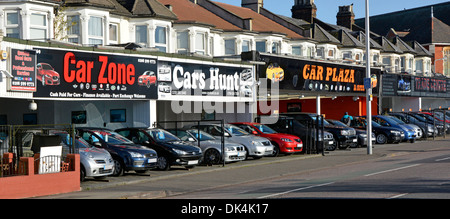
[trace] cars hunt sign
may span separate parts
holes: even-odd
[[[11,73],[12,77],[10,81],[10,87],[9,85],[10,90],[15,91],[36,92],[36,52],[31,50],[25,50],[11,49]]]
[[[259,74],[260,78],[265,78],[272,83],[279,83],[280,89],[303,90],[301,91],[322,92],[349,93],[365,93],[364,80],[366,76],[366,71],[364,66],[349,65],[326,62],[299,59],[295,58],[283,57],[261,54],[260,57],[267,65],[260,67]],[[378,79],[382,71],[375,68],[371,70],[371,85],[374,94],[378,92]]]
[[[38,83],[37,90],[34,97],[52,98],[99,99],[157,99],[156,77],[155,73],[157,68],[156,59],[147,57],[124,55],[114,55],[102,53],[92,52],[70,51],[64,50],[36,48],[38,54],[36,67]]]

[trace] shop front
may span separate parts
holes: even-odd
[[[261,80],[267,79],[268,91],[274,86],[280,87],[278,96],[264,97],[259,97],[273,101],[278,101],[279,107],[278,113],[293,112],[309,112],[318,114],[330,119],[341,119],[343,115],[347,112],[351,115],[358,116],[362,116],[366,114],[366,91],[365,86],[366,70],[364,66],[360,65],[352,65],[328,61],[324,61],[266,54],[260,54],[260,60],[265,64],[259,67],[258,73]],[[381,70],[377,68],[371,68],[371,79],[368,81],[372,88],[373,97],[372,102],[372,114],[378,114],[378,109],[377,102],[378,98],[379,82],[381,74]],[[258,114],[268,114],[259,110]]]

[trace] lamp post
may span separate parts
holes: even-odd
[[[366,100],[367,108],[366,106],[367,135],[367,154],[370,155],[372,154],[372,111],[371,107],[372,97],[372,87],[370,82],[369,84],[371,85],[366,88]],[[366,35],[365,39],[366,49],[366,80],[371,80],[370,61],[370,36],[369,15],[369,0],[365,0],[365,29]]]

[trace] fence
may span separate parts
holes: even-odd
[[[34,157],[35,168],[34,172],[39,173],[60,172],[66,170],[68,165],[67,158],[63,155],[68,154],[78,153],[74,146],[75,140],[75,134],[74,127],[69,124],[54,124],[50,125],[0,125],[0,155],[3,155],[0,163],[1,167],[0,177],[20,175],[24,175],[28,170],[25,170],[26,166],[23,162],[22,157]],[[61,151],[61,155],[55,156],[48,156],[40,157],[40,150],[42,147],[55,146],[59,146],[62,145]]]

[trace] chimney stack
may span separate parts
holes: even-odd
[[[314,0],[293,0],[296,2],[295,3],[291,10],[292,12],[292,17],[297,19],[301,19],[307,22],[312,23],[316,17],[317,8],[315,4],[314,5]]]
[[[351,31],[353,26],[355,22],[355,15],[353,12],[353,4],[350,5],[344,6],[339,6],[339,11],[336,16],[337,20],[337,25],[349,28]]]
[[[258,13],[260,13],[260,8],[262,8],[264,4],[263,1],[264,0],[242,0],[241,2],[241,6],[247,8],[248,8]]]

